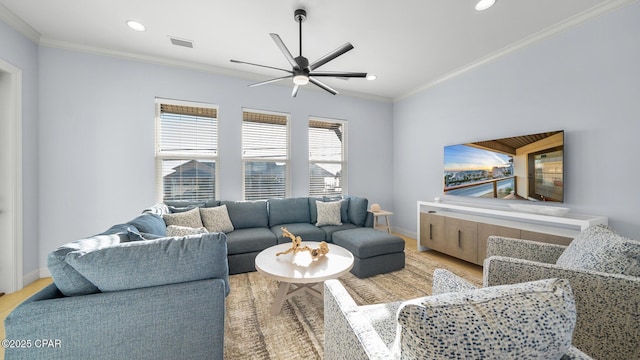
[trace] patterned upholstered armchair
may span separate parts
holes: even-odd
[[[487,258],[484,263],[484,287],[517,283],[549,278],[563,278],[569,280],[576,301],[577,320],[572,343],[587,354],[596,359],[640,359],[640,242],[623,238],[605,226],[594,226],[583,231],[568,247],[525,240],[500,237],[488,237]]]
[[[551,279],[521,284],[479,289],[446,270],[438,269],[434,272],[433,295],[404,302],[358,306],[338,280],[325,280],[325,359],[446,359],[450,358],[515,359],[537,358],[552,359],[591,359],[570,344],[575,323],[575,305],[568,281],[561,279]]]

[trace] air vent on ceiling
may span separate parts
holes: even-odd
[[[186,47],[189,48],[193,48],[193,42],[190,40],[181,39],[173,37],[169,37],[172,44],[178,46]]]

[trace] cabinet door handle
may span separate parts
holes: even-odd
[[[461,241],[461,230],[458,230],[458,237],[457,239],[458,243],[458,247],[461,247],[462,246]]]
[[[432,228],[432,224],[429,224],[429,236],[430,240],[434,240],[433,239],[432,232],[433,234]]]

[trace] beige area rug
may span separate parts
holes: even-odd
[[[225,337],[224,350],[226,359],[322,359],[324,339],[323,306],[322,300],[305,293],[286,301],[280,314],[276,316],[270,315],[270,309],[276,294],[278,283],[257,272],[229,276],[231,291],[226,301],[227,309],[225,324]],[[407,248],[405,252],[406,256],[406,267],[402,270],[363,279],[359,279],[349,273],[340,279],[357,304],[361,305],[406,300],[416,297],[430,295],[433,270],[437,268],[445,268],[480,286],[482,281],[481,272],[477,268],[466,271],[464,267],[452,266],[444,258],[423,253]]]

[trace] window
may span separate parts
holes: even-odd
[[[244,181],[243,190],[245,200],[258,200],[270,198],[286,198],[289,194],[289,150],[289,133],[288,126],[289,115],[277,113],[243,109],[242,138],[243,177]]]
[[[346,122],[335,120],[310,119],[308,132],[309,140],[309,196],[339,195],[345,193],[346,177],[345,147],[346,137]]]
[[[158,198],[160,202],[168,200],[188,200],[205,201],[209,199],[217,198],[217,176],[216,165],[218,158],[218,130],[217,107],[213,105],[160,99],[156,99],[156,179]]]

